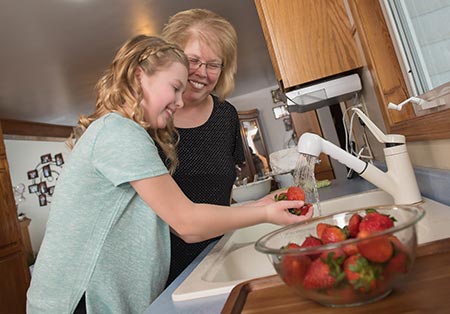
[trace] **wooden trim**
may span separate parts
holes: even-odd
[[[247,119],[254,119],[259,118],[259,113],[258,109],[250,109],[252,110],[242,111],[238,111],[238,115],[240,120]]]
[[[61,138],[68,138],[73,130],[73,127],[69,126],[48,124],[42,123],[14,120],[1,119],[0,121],[4,136],[5,135],[23,136],[30,137],[38,137]]]
[[[387,110],[387,106],[388,102],[399,103],[411,96],[408,93],[406,85],[400,66],[379,1],[357,0],[347,0],[350,7],[365,58],[374,83],[375,94],[376,94],[381,112],[388,132],[406,135],[407,141],[423,141],[450,138],[450,110],[445,110],[423,116],[416,116],[412,106],[404,106],[402,111]]]

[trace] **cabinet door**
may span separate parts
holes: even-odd
[[[349,19],[343,0],[255,0],[260,20],[273,65],[278,79],[287,88],[327,77],[361,67],[362,63],[353,37]]]
[[[0,224],[0,314],[7,313],[14,313],[16,314],[25,313],[26,301],[26,293],[30,280],[30,276],[20,239],[20,233],[19,226],[8,165],[6,157],[2,133],[0,128]]]
[[[12,195],[12,188],[6,159],[0,158],[0,204],[0,247],[8,246],[13,243],[19,243],[19,234],[17,214],[15,207],[15,203],[14,198]]]
[[[303,113],[291,113],[292,120],[293,124],[297,137],[300,137],[303,133],[307,132],[317,134],[323,136],[317,116],[316,111],[311,111]],[[329,156],[322,153],[319,155],[320,163],[315,166],[315,176],[317,180],[330,179],[330,180],[335,179],[334,173]]]
[[[20,250],[16,252],[0,258],[0,314],[12,314],[10,313],[18,314],[26,312],[26,293],[28,288],[30,277],[28,269],[22,252]]]

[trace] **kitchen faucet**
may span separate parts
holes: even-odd
[[[390,194],[393,198],[395,204],[400,205],[413,204],[423,201],[417,183],[414,172],[406,147],[406,141],[405,136],[396,134],[384,134],[359,108],[351,108],[366,125],[380,143],[385,143],[384,153],[387,167],[387,172],[383,172],[372,164],[361,160],[337,146],[315,134],[309,133],[305,133],[300,137],[297,148],[299,153],[301,153],[318,157],[321,152],[325,153],[355,171],[362,177],[376,186]]]

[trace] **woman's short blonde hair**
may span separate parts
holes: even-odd
[[[203,9],[192,9],[179,12],[172,16],[164,27],[161,35],[167,41],[177,44],[183,48],[191,38],[197,38],[204,43],[211,47],[216,54],[221,58],[224,66],[217,83],[215,87],[215,93],[222,101],[234,90],[234,76],[237,70],[237,35],[233,26],[223,17],[211,11]]]
[[[144,120],[144,110],[141,104],[143,97],[142,88],[136,74],[138,68],[142,69],[147,75],[151,75],[170,66],[174,61],[182,64],[188,69],[188,61],[183,51],[178,45],[169,43],[159,37],[143,35],[138,35],[127,41],[117,52],[111,64],[97,83],[95,88],[97,93],[96,107],[94,113],[88,116],[80,116],[77,127],[68,142],[70,148],[74,146],[73,139],[77,140],[93,121],[110,112],[118,112],[123,116],[133,120],[144,128],[148,130],[153,139],[159,144],[167,157],[170,165],[170,171],[174,170],[178,162],[176,156],[175,147],[178,140],[172,120],[164,129],[157,129]],[[131,114],[125,109],[132,107]]]

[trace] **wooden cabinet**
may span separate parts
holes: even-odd
[[[30,275],[25,257],[23,251],[23,247],[20,238],[20,233],[12,187],[7,159],[6,156],[1,127],[0,128],[0,191],[1,195],[0,202],[0,279],[0,314],[12,313],[16,314],[25,313],[26,301],[26,294],[30,281]]]
[[[362,61],[353,35],[354,31],[351,27],[344,0],[255,0],[255,3],[275,73],[282,89],[286,91],[298,86],[357,69],[362,67]],[[321,128],[315,111],[303,113],[291,113],[293,124],[298,138],[305,132],[311,132],[323,136]],[[321,163],[316,166],[316,178],[321,179],[331,179],[335,178],[329,157],[324,154],[320,155]]]
[[[29,233],[29,226],[32,220],[27,217],[26,217],[19,221],[21,238],[23,248],[26,259],[29,266],[33,264],[35,260],[34,254],[32,248],[31,241]]]
[[[361,59],[352,32],[348,15],[345,7],[344,0],[255,0],[257,10],[277,79],[285,89],[362,67]]]
[[[450,138],[450,109],[432,113],[421,116],[416,116],[411,106],[404,106],[402,111],[388,110],[386,105],[390,102],[398,103],[410,97],[406,85],[383,12],[379,1],[355,0],[347,0],[355,25],[357,35],[361,43],[361,47],[374,84],[375,93],[377,97],[380,109],[388,132],[406,135],[407,141],[418,141]]]
[[[291,116],[295,132],[298,136],[305,132],[313,133],[318,135],[323,136],[317,116],[315,109],[314,111],[311,111],[303,113],[291,113]],[[315,177],[317,180],[330,179],[330,180],[335,179],[334,173],[329,156],[325,154],[321,153],[319,157],[320,161],[315,167]]]

